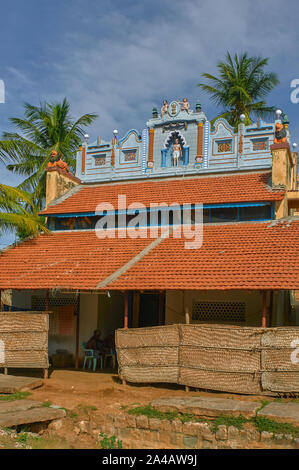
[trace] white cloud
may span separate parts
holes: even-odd
[[[204,70],[214,72],[217,61],[225,56],[226,51],[239,52],[247,50],[251,53],[270,57],[270,68],[276,70],[285,82],[295,77],[289,75],[288,67],[294,60],[296,51],[290,51],[289,45],[296,40],[296,29],[290,30],[288,24],[289,18],[284,19],[281,15],[281,3],[275,0],[270,3],[259,0],[254,3],[235,0],[187,1],[167,1],[161,2],[168,7],[167,14],[154,15],[154,21],[141,17],[129,16],[119,11],[109,12],[94,8],[92,13],[94,20],[89,17],[88,26],[85,30],[69,32],[66,36],[65,60],[56,65],[56,71],[77,115],[94,110],[101,116],[92,130],[104,136],[110,136],[112,128],[120,127],[123,133],[130,127],[143,127],[146,120],[150,116],[153,105],[160,105],[163,98],[174,99],[187,95],[193,103],[200,94],[196,84],[201,80],[200,75]],[[200,98],[210,113],[215,111],[204,95]],[[78,6],[73,12],[73,16],[86,15]],[[281,66],[282,60],[284,64],[283,70]]]

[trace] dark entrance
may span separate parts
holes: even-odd
[[[165,295],[162,293],[141,293],[140,296],[139,319],[139,327],[146,327],[155,326],[165,323]]]

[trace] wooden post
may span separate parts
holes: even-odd
[[[127,291],[125,291],[124,294],[124,328],[127,329],[128,329],[128,296],[129,292]],[[126,385],[126,380],[124,379],[122,379],[122,385]]]
[[[79,367],[79,344],[80,326],[80,292],[79,294],[77,306],[76,328],[76,343],[75,362],[75,368],[78,369]]]
[[[268,291],[264,290],[262,292],[262,327],[265,328],[267,327],[267,303],[266,305],[267,299],[267,292]]]
[[[4,375],[8,375],[8,369],[6,366],[4,369]]]
[[[272,325],[273,315],[273,299],[274,293],[272,289],[270,292],[270,298],[269,315],[269,327],[273,326]]]
[[[163,303],[164,295],[161,291],[159,294],[159,306],[158,323],[159,325],[163,325]]]
[[[128,327],[128,291],[125,291],[124,296],[124,328],[127,329]]]
[[[49,299],[50,295],[49,297],[49,289],[46,290],[45,306],[45,310],[48,311],[49,311],[49,303],[50,305]]]
[[[185,322],[186,324],[190,324],[190,319],[189,308],[187,307],[185,307]]]

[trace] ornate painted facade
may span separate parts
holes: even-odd
[[[219,118],[212,126],[198,102],[195,109],[185,109],[179,101],[172,101],[165,110],[161,109],[161,115],[154,107],[152,118],[148,120],[144,129],[140,132],[135,129],[131,129],[119,140],[114,136],[109,142],[101,139],[91,143],[84,143],[77,155],[77,162],[76,175],[83,183],[111,181],[157,177],[173,176],[235,171],[241,170],[270,169],[272,165],[272,158],[270,148],[275,138],[275,126],[278,121],[267,123],[260,120],[248,126],[241,123],[237,131],[232,128],[225,119]],[[173,149],[176,139],[181,149],[178,166],[174,166]],[[286,129],[288,142],[290,138],[288,129]]]

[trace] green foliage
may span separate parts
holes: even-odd
[[[20,240],[36,234],[40,231],[48,232],[45,222],[45,218],[38,215],[38,208],[35,207],[32,197],[32,195],[25,191],[18,188],[12,187],[2,184],[0,184],[0,229],[2,232],[6,230],[16,229],[17,238]]]
[[[257,412],[261,410],[270,403],[270,401],[262,400],[260,400],[261,405],[257,410]]]
[[[84,114],[78,120],[73,120],[70,115],[70,105],[66,98],[60,103],[41,103],[39,107],[24,103],[24,118],[11,117],[10,121],[16,128],[17,132],[4,132],[0,144],[0,160],[7,164],[7,168],[11,171],[24,176],[25,180],[20,184],[19,188],[31,193],[34,204],[38,209],[42,208],[45,196],[46,180],[45,168],[50,160],[50,152],[55,149],[69,165],[72,170],[75,166],[76,153],[84,137],[85,127],[93,123],[97,116],[96,114]]]
[[[100,444],[102,449],[122,449],[122,441],[117,439],[115,435],[111,436],[110,437],[103,433],[100,433],[99,436],[103,438],[100,440]]]
[[[241,415],[236,417],[232,416],[220,415],[220,416],[214,419],[213,422],[211,430],[215,433],[220,425],[226,425],[227,427],[232,426],[236,427],[238,429],[242,429],[243,425],[248,421],[245,417]]]
[[[249,57],[247,53],[232,56],[227,52],[225,61],[219,61],[217,65],[218,73],[217,77],[206,72],[201,75],[208,80],[209,84],[200,83],[198,85],[201,89],[209,94],[213,103],[222,108],[221,113],[211,121],[213,123],[218,117],[224,117],[235,129],[240,122],[240,115],[245,114],[245,125],[250,124],[253,116],[265,118],[272,114],[275,110],[275,108],[267,106],[265,98],[279,83],[278,76],[274,73],[267,73],[263,71],[268,62],[268,58],[254,57]]]
[[[43,407],[49,408],[52,404],[52,402],[51,401],[48,401],[44,402],[40,405]]]
[[[18,442],[22,444],[29,444],[29,441],[34,441],[39,439],[39,437],[37,436],[32,436],[32,435],[25,432],[20,432],[17,437],[16,440]]]
[[[299,427],[293,425],[289,423],[283,422],[279,422],[263,417],[259,416],[254,417],[250,420],[252,421],[259,432],[265,431],[270,432],[277,434],[290,434],[294,436],[294,437],[298,437],[299,435]]]
[[[283,422],[285,423],[278,422],[259,416],[247,419],[243,415],[235,416],[221,415],[210,420],[211,426],[211,430],[215,433],[220,425],[233,426],[238,429],[242,429],[244,424],[253,424],[259,432],[267,431],[276,434],[290,434],[295,437],[299,437],[299,428],[289,423]],[[156,419],[173,421],[175,419],[180,419],[183,423],[191,421],[196,422],[206,422],[207,420],[196,417],[192,414],[188,414],[175,412],[162,412],[154,408],[149,405],[141,406],[127,410],[128,414],[138,416],[146,416],[149,418],[156,418]],[[270,402],[262,400],[259,410],[266,406]]]
[[[147,418],[151,418],[162,419],[160,420],[166,419],[170,421],[173,421],[174,419],[178,419],[182,421],[182,422],[186,422],[191,421],[194,417],[194,415],[185,413],[171,412],[162,412],[158,410],[157,410],[149,405],[145,406],[141,406],[128,410],[128,414],[139,416],[143,415],[149,417]]]
[[[12,394],[2,395],[0,395],[0,401],[10,401],[21,400],[26,398],[32,394],[29,392],[16,392]]]

